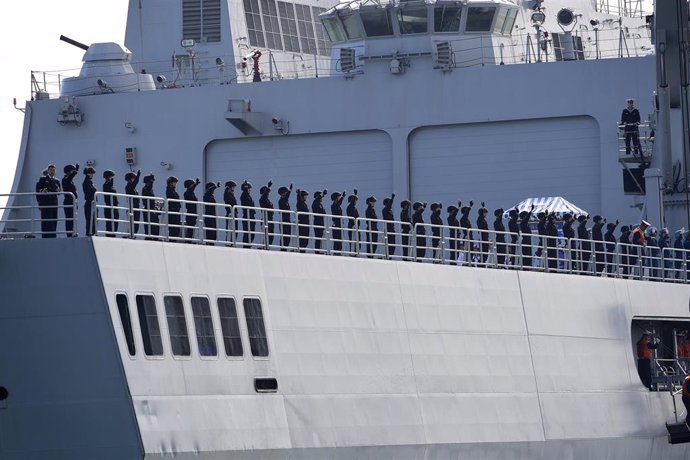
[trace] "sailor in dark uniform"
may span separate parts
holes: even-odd
[[[73,182],[74,178],[78,172],[79,168],[78,164],[75,165],[69,164],[63,167],[64,175],[61,182],[62,184],[62,191],[66,193],[63,198],[63,207],[65,218],[65,228],[67,237],[77,236],[74,230],[75,223],[74,214],[74,205],[75,201],[78,197],[77,189]],[[70,192],[73,196],[69,195]]]
[[[136,188],[139,182],[141,172],[139,169],[136,174],[132,172],[128,172],[125,176],[126,185],[125,186],[125,194],[131,197],[136,197],[139,195]],[[140,218],[140,210],[139,212],[140,202],[139,198],[129,198],[129,213],[132,217],[134,233],[135,235],[138,231]]]
[[[174,176],[170,176],[166,181],[166,197],[168,200],[168,234],[170,238],[180,238],[180,229],[181,217],[180,213],[181,209],[181,204],[179,201],[179,195],[176,189],[178,178]]]
[[[223,198],[225,205],[225,225],[226,231],[230,232],[232,227],[232,233],[228,233],[227,240],[234,241],[234,234],[235,224],[234,220],[237,216],[237,212],[233,212],[233,208],[238,204],[235,195],[235,189],[237,185],[233,180],[230,180],[225,183]],[[232,220],[230,217],[232,214]]]
[[[505,226],[503,222],[503,216],[504,211],[502,207],[494,211],[495,219],[493,223],[493,228],[496,233],[495,236],[496,246],[497,264],[499,268],[504,268],[506,259],[505,230]]]
[[[294,184],[290,184],[289,187],[281,186],[278,191],[280,197],[278,202],[279,208],[282,212],[281,213],[282,229],[281,227],[282,241],[282,251],[285,251],[290,245],[292,234],[291,216],[290,215],[291,207],[289,203],[289,199]]]
[[[203,197],[204,205],[204,215],[203,220],[204,224],[206,244],[212,244],[217,238],[216,201],[214,195],[215,190],[220,187],[220,182],[215,183],[211,182],[208,182],[205,187],[205,192]]]
[[[327,195],[327,190],[325,189],[322,191],[318,191],[313,194],[313,199],[311,207],[312,213],[314,214],[313,218],[314,236],[314,248],[316,252],[321,252],[322,247],[326,248],[325,242],[323,240],[323,236],[325,232],[325,220],[324,216],[326,213],[323,204],[323,197]]]
[[[309,212],[309,208],[306,201],[309,194],[309,192],[305,190],[301,190],[297,189],[297,202],[296,206],[299,240],[299,244],[300,252],[305,252],[306,249],[309,243],[310,225]]]
[[[538,212],[537,215],[538,222],[537,225],[537,231],[539,235],[538,246],[535,255],[541,258],[546,238],[543,237],[547,235],[546,224],[547,226],[547,216],[549,215],[548,208],[544,211]]]
[[[426,236],[423,217],[423,213],[426,207],[426,203],[415,202],[412,207],[413,211],[412,218],[412,223],[413,229],[416,235],[416,258],[419,263],[426,256]]]
[[[378,224],[377,220],[378,218],[374,206],[377,200],[374,196],[367,197],[366,203],[367,207],[365,211],[365,217],[367,220],[367,227],[368,257],[372,258],[377,251],[378,233]]]
[[[626,153],[629,157],[631,153],[631,140],[635,150],[635,154],[640,156],[642,160],[641,147],[639,139],[639,125],[641,120],[639,111],[634,106],[634,99],[627,99],[627,107],[623,109],[621,116],[620,128],[624,130],[625,137]]]
[[[621,257],[620,261],[621,267],[621,275],[627,275],[629,271],[630,260],[629,249],[628,245],[632,244],[630,226],[621,226],[621,234],[619,238],[619,243],[621,243],[620,249]]]
[[[150,237],[159,235],[159,216],[156,207],[155,195],[153,189],[155,178],[154,174],[151,173],[143,178],[144,185],[142,188],[142,201],[142,208],[146,210],[143,212],[144,232],[147,236],[146,239],[156,239]]]
[[[243,241],[246,246],[253,242],[256,225],[255,218],[256,212],[254,208],[256,204],[251,196],[252,185],[246,179],[241,185],[242,192],[240,198],[240,205],[243,207],[242,212]]]
[[[457,215],[459,211],[459,207],[451,205],[447,207],[447,224],[450,228],[448,242],[449,240],[449,255],[451,264],[457,264],[458,254],[458,242],[459,222]]]
[[[579,270],[582,272],[588,272],[589,268],[589,263],[591,255],[591,246],[589,233],[586,227],[589,216],[585,215],[579,215],[577,219],[579,223],[577,230],[577,236],[580,241],[579,244],[579,253],[578,258],[580,262],[579,265]]]
[[[394,201],[395,193],[392,193],[390,198],[384,198],[383,200],[382,217],[385,222],[386,228],[386,232],[387,254],[388,258],[394,255],[395,251],[396,238],[395,237],[395,220],[392,208]]]
[[[508,265],[512,265],[514,266],[518,265],[517,252],[518,243],[519,235],[519,225],[518,221],[519,215],[518,209],[512,209],[509,211],[508,230],[510,233],[511,238],[509,250],[510,255],[508,259]]]
[[[269,196],[271,191],[272,181],[269,180],[266,186],[261,186],[260,191],[259,206],[264,209],[266,220],[267,234],[268,244],[269,246],[273,244],[274,234],[274,211],[273,213],[274,206]]]
[[[95,224],[96,216],[92,216],[93,202],[95,198],[95,194],[97,190],[93,182],[93,177],[95,174],[95,169],[91,167],[87,167],[82,171],[85,176],[82,186],[85,202],[84,209],[84,213],[86,225],[86,235],[89,236],[95,234]]]
[[[354,189],[353,194],[348,197],[348,205],[346,209],[346,213],[348,217],[348,233],[349,247],[351,255],[353,255],[357,252],[357,248],[356,221],[359,217],[359,214],[356,206],[358,199],[357,193],[357,189]]]
[[[574,242],[571,240],[575,238],[575,230],[573,229],[574,219],[570,213],[565,213],[563,216],[563,223],[562,230],[563,236],[565,240],[565,246],[568,256],[571,261],[575,260],[574,247]]]
[[[594,223],[592,227],[592,240],[594,241],[595,259],[595,270],[596,274],[600,274],[604,271],[605,265],[604,266],[605,258],[605,251],[603,233],[603,227],[607,220],[598,215],[596,215],[593,221]]]
[[[617,219],[615,223],[608,223],[606,227],[608,229],[604,235],[604,239],[606,242],[606,253],[607,273],[614,273],[615,269],[614,261],[614,257],[616,246],[616,238],[614,232],[619,222]]]
[[[479,240],[481,240],[480,253],[479,261],[483,264],[487,261],[489,254],[490,246],[488,229],[489,231],[488,223],[486,217],[488,214],[488,210],[485,206],[485,202],[481,202],[481,207],[478,211],[478,217],[476,222],[479,235]]]
[[[48,171],[46,167],[42,172],[41,176],[35,185],[36,199],[38,204],[41,220],[41,238],[50,238],[49,234],[51,226],[49,222],[51,215],[48,206],[48,196],[49,184]]]
[[[345,190],[341,193],[337,192],[332,192],[331,197],[332,202],[331,207],[332,222],[331,220],[333,250],[336,255],[342,251],[342,218],[339,216],[343,216],[342,203],[346,195]]]
[[[57,194],[61,191],[60,181],[55,178],[56,166],[51,163],[46,169],[36,185],[37,199],[41,215],[41,232],[42,238],[55,238],[56,236],[58,213],[58,198]]]
[[[473,205],[473,201],[470,201],[470,206],[461,206],[461,202],[458,203],[460,208],[460,231],[457,233],[460,235],[461,239],[460,243],[458,247],[461,251],[467,251],[466,255],[468,264],[472,261],[472,242],[473,236],[471,231],[472,227],[469,217]]]
[[[530,211],[523,211],[519,213],[522,250],[522,267],[530,270],[532,266],[532,231],[530,226],[530,222],[534,208],[534,204],[532,204]]]
[[[411,204],[409,200],[403,200],[400,204],[401,210],[400,215],[401,229],[401,233],[402,255],[404,260],[408,259],[409,243],[409,235],[411,231],[411,217],[410,208]]]
[[[547,251],[547,263],[549,270],[556,270],[558,267],[558,229],[556,223],[556,216],[554,213],[550,213],[547,218],[547,223],[545,227],[546,235],[550,238],[545,238],[545,244]]]
[[[200,179],[196,178],[195,180],[187,179],[183,184],[186,190],[183,195],[185,202],[186,213],[185,216],[185,238],[189,240],[193,240],[198,217],[198,207],[197,203],[198,199],[195,193],[196,186],[200,183]]]
[[[106,221],[106,236],[113,237],[115,236],[119,226],[119,212],[118,205],[119,207],[118,197],[116,196],[105,195],[104,198],[105,205],[104,214]],[[107,170],[102,174],[105,181],[102,188],[103,192],[115,194],[117,192],[114,186],[114,179],[115,173],[111,170]]]
[[[432,256],[435,264],[442,259],[442,241],[441,234],[443,222],[441,217],[442,207],[442,203],[432,203],[430,207],[431,213],[430,218],[432,238],[431,237],[432,252]]]

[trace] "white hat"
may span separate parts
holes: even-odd
[[[641,225],[644,225],[648,227],[652,225],[651,224],[645,220],[642,220],[641,223]]]

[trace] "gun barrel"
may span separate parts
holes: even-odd
[[[63,35],[60,35],[60,40],[65,42],[82,49],[86,51],[90,47],[86,45]]]

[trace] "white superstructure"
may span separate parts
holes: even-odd
[[[210,0],[131,0],[125,45],[94,44],[86,50],[81,75],[62,80],[59,93],[43,87],[26,106],[25,128],[13,189],[0,231],[0,455],[2,459],[73,458],[356,458],[681,459],[690,456],[688,447],[668,444],[665,425],[685,416],[669,391],[648,391],[637,376],[635,343],[644,329],[651,326],[675,353],[675,339],[690,319],[686,258],[668,251],[627,264],[625,245],[618,245],[610,276],[584,276],[570,247],[534,258],[534,272],[498,262],[500,239],[492,232],[487,262],[472,257],[471,242],[459,267],[452,229],[444,228],[440,255],[429,249],[417,264],[402,255],[400,223],[394,224],[398,238],[389,257],[386,224],[379,222],[379,247],[371,254],[350,242],[348,258],[317,254],[315,232],[304,255],[297,252],[296,214],[292,214],[291,243],[281,251],[280,218],[258,210],[253,246],[241,244],[241,207],[226,215],[219,189],[213,222],[201,203],[188,236],[174,236],[174,200],[165,198],[165,177],[187,178],[200,178],[199,199],[207,182],[252,181],[257,204],[259,187],[272,180],[275,208],[278,186],[293,184],[302,190],[359,191],[361,217],[367,195],[381,200],[396,191],[398,201],[487,203],[488,208],[508,208],[527,197],[562,196],[589,212],[632,224],[644,216],[663,216],[671,228],[683,225],[687,207],[682,176],[681,104],[674,78],[656,103],[657,75],[652,30],[634,2],[623,2],[624,11],[610,11],[606,2],[574,1],[438,1]],[[155,236],[122,194],[118,238],[105,238],[106,196],[98,192],[94,206],[98,234],[87,239],[80,171],[77,177],[76,238],[41,239],[34,185],[48,163],[91,165],[99,191],[102,171],[113,169],[117,191],[125,192],[124,173],[139,170],[156,174],[152,204],[160,215]],[[642,131],[648,175],[638,177],[652,197],[624,192],[623,173],[638,166],[620,155],[619,115],[628,97],[635,97],[642,116],[663,133],[663,153],[649,131]],[[335,254],[332,217],[328,217],[322,253]],[[363,218],[354,225],[364,248],[372,223]],[[656,388],[672,390],[678,379],[655,381]],[[221,233],[212,239],[206,231],[217,226]],[[64,235],[62,206],[58,232]]]

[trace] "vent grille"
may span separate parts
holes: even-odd
[[[183,20],[183,39],[192,39],[196,42],[220,42],[221,38],[221,7],[220,0],[182,0]]]

